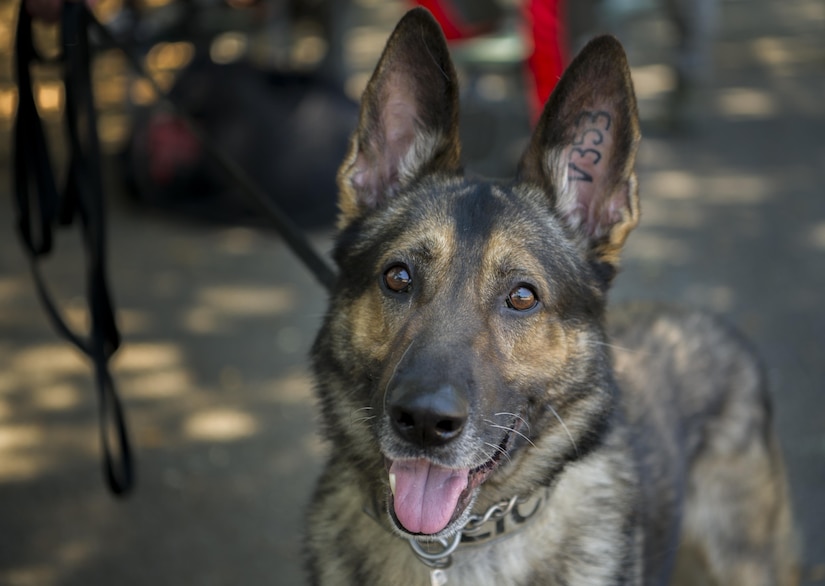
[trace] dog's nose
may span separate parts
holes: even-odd
[[[423,392],[418,389],[396,389],[396,393],[391,393],[388,403],[388,412],[394,429],[406,440],[423,447],[432,447],[445,444],[459,436],[469,416],[469,405],[467,399],[451,385],[444,385],[433,391]]]

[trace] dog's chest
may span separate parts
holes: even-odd
[[[531,557],[536,544],[532,545],[526,533],[521,533],[487,546],[469,547],[457,551],[452,566],[444,570],[429,570],[429,584],[440,586],[471,584],[480,586],[510,584],[526,584],[533,572],[536,560]]]

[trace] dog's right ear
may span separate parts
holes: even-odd
[[[604,35],[591,41],[572,62],[550,97],[520,164],[519,177],[544,189],[557,213],[607,287],[618,269],[620,252],[627,236],[639,221],[637,184],[634,169],[635,157],[640,137],[636,102],[626,56],[619,41]]]
[[[441,28],[427,10],[416,8],[408,12],[400,21],[390,37],[362,98],[358,128],[353,135],[349,152],[338,172],[340,217],[338,226],[342,228],[366,211],[380,206],[397,191],[426,173],[436,171],[457,173],[460,169],[460,148],[458,134],[458,82]]]

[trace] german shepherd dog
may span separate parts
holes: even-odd
[[[606,293],[618,267],[620,249],[640,217],[634,163],[640,137],[634,93],[624,50],[611,36],[594,39],[569,66],[546,106],[512,182],[498,182],[465,177],[459,157],[457,80],[440,27],[424,9],[413,9],[398,23],[363,95],[359,124],[338,176],[341,212],[334,256],[340,271],[328,313],[312,350],[323,422],[331,453],[311,505],[306,546],[312,583],[327,585],[666,585],[687,570],[690,583],[748,586],[793,584],[791,511],[764,378],[757,361],[741,338],[714,318],[694,311],[634,306],[606,314]]]

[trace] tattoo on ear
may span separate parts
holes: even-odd
[[[599,164],[603,155],[600,146],[604,141],[604,132],[609,131],[612,121],[610,114],[605,111],[583,111],[576,120],[576,127],[579,131],[573,143],[573,147],[570,151],[568,165],[568,180],[575,181],[593,182],[593,175],[584,169],[594,167]]]

